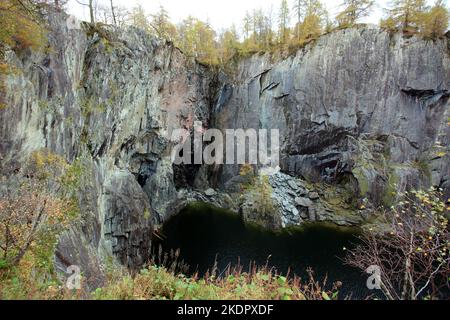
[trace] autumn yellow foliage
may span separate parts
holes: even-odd
[[[450,16],[449,12],[445,6],[442,1],[438,1],[429,11],[425,13],[423,17],[422,30],[422,35],[429,38],[436,38],[444,35],[448,28]]]
[[[7,47],[16,50],[21,50],[26,48],[37,49],[41,47],[46,41],[44,29],[39,21],[38,15],[36,13],[36,7],[32,1],[2,0],[0,3],[0,45],[3,47]]]

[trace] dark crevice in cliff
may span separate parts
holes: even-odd
[[[333,146],[340,145],[341,141],[346,140],[346,136],[351,136],[352,134],[346,130],[341,128],[335,128],[335,130],[325,131],[315,133],[312,137],[310,136],[300,137],[296,140],[303,142],[301,145],[297,144],[293,144],[290,149],[286,154],[289,156],[295,156],[312,155],[319,154],[324,151]]]
[[[400,90],[407,95],[414,98],[419,100],[420,102],[426,106],[430,106],[431,107],[435,105],[436,103],[442,99],[446,99],[447,101],[450,96],[450,92],[447,90],[423,89],[405,88]]]

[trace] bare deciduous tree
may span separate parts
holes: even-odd
[[[110,0],[110,4],[111,12],[113,23],[115,25],[117,25],[117,21],[115,11],[115,7],[113,3],[113,0]]]
[[[96,6],[95,15],[96,13],[96,20],[101,22],[105,24],[108,24],[120,27],[124,25],[127,21],[130,13],[125,7],[120,6],[116,6],[112,0],[110,0],[108,4],[103,3]]]
[[[92,24],[95,23],[95,19],[94,0],[88,0],[88,3],[84,3],[79,1],[80,0],[76,0],[77,3],[81,5],[89,8],[90,21]]]
[[[25,166],[16,175],[0,178],[0,269],[18,265],[29,249],[33,248],[36,242],[44,237],[57,234],[65,228],[73,218],[78,207],[72,198],[78,187],[79,168],[70,165],[62,158],[48,151],[35,151]]]
[[[362,236],[362,244],[348,254],[346,260],[347,264],[365,271],[370,266],[374,265],[379,267],[381,272],[381,289],[386,297],[391,300],[414,300],[427,297],[435,299],[440,297],[441,289],[450,290],[448,276],[450,272],[449,243],[450,237],[447,216],[448,210],[444,202],[440,200],[441,194],[433,191],[427,192],[420,191],[406,193],[404,200],[391,210],[384,213],[383,220],[388,229],[384,232],[370,233]]]
[[[63,213],[67,203],[57,198],[48,192],[44,191],[38,182],[31,180],[24,183],[19,189],[13,188],[8,188],[2,192],[0,199],[0,259],[3,266],[9,267],[17,265],[22,259],[26,253],[36,240],[40,232],[45,232],[45,229],[51,226],[55,226],[64,219]]]

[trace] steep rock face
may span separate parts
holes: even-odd
[[[79,265],[92,289],[104,280],[102,266],[108,257],[115,255],[124,266],[136,269],[149,258],[149,248],[153,229],[193,201],[208,202],[237,212],[250,221],[261,222],[253,199],[241,194],[242,179],[238,166],[173,166],[170,157],[173,144],[169,139],[173,130],[180,128],[192,130],[194,121],[201,121],[205,128],[258,128],[280,129],[282,139],[281,170],[268,180],[278,211],[261,223],[273,228],[297,225],[305,221],[332,221],[340,225],[359,224],[366,219],[371,207],[391,200],[391,190],[434,185],[449,190],[449,158],[442,151],[448,150],[450,139],[448,121],[449,60],[445,41],[428,42],[413,38],[391,37],[386,33],[370,29],[340,31],[323,37],[313,45],[284,60],[274,62],[270,55],[256,55],[240,62],[235,77],[218,76],[208,68],[192,62],[170,44],[153,38],[134,28],[119,30],[108,27],[97,29],[85,25],[82,29],[67,29],[64,16],[58,15],[50,18],[49,50],[39,53],[7,53],[8,62],[19,70],[6,78],[6,109],[0,110],[0,171],[4,176],[19,171],[33,150],[47,149],[64,157],[69,163],[80,159],[85,165],[83,189],[79,194],[82,220],[61,236],[55,257],[58,269],[64,273],[69,265]]]
[[[271,55],[256,55],[239,63],[236,75],[225,80],[216,106],[214,120],[219,128],[252,128],[279,129],[281,140],[281,171],[290,175],[312,183],[327,184],[335,187],[343,193],[353,193],[355,197],[354,209],[384,204],[388,205],[393,201],[392,191],[401,191],[410,188],[437,186],[449,191],[450,168],[448,155],[449,141],[448,117],[449,113],[448,100],[450,93],[450,61],[445,40],[427,41],[413,37],[392,36],[377,29],[366,28],[339,31],[322,37],[315,43],[300,51],[296,55],[275,63],[271,59]],[[276,189],[274,198],[280,205],[285,224],[294,224],[301,219],[295,200],[298,196],[293,193],[287,197],[278,197]],[[238,166],[227,166],[220,171],[220,184],[226,189],[239,170]]]
[[[68,29],[63,15],[50,17],[49,49],[39,53],[24,52],[18,55],[8,51],[7,62],[20,70],[6,78],[6,108],[0,111],[0,168],[3,175],[20,170],[33,150],[47,149],[64,157],[69,163],[79,158],[86,164],[84,184],[80,196],[82,221],[62,236],[56,254],[56,265],[63,273],[69,265],[80,265],[89,284],[94,288],[102,281],[101,260],[114,254],[122,264],[131,268],[138,267],[148,260],[150,253],[149,248],[154,225],[160,223],[168,212],[176,209],[171,203],[178,202],[170,156],[172,145],[169,139],[173,129],[191,129],[194,121],[209,122],[211,73],[204,67],[189,61],[178,49],[164,41],[155,39],[134,28],[120,29],[104,28],[96,30],[86,25],[79,29]]]

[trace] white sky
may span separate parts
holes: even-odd
[[[160,4],[164,6],[169,13],[172,22],[177,23],[181,21],[188,16],[191,15],[205,21],[208,20],[215,29],[218,30],[231,26],[233,22],[240,31],[243,17],[248,9],[250,11],[256,8],[261,8],[268,11],[272,6],[276,18],[281,0],[113,0],[115,5],[125,7],[130,9],[139,3],[144,7],[146,11],[150,14],[157,11]],[[383,8],[387,7],[388,0],[376,0],[376,5],[370,17],[361,22],[378,23],[383,14]],[[88,20],[88,10],[76,2],[76,0],[69,0],[68,5],[68,12],[83,20]],[[321,0],[327,7],[331,15],[334,17],[341,0]],[[109,0],[96,0],[100,3],[109,3]],[[292,8],[293,0],[287,0]],[[292,11],[292,23],[295,20]],[[87,0],[78,0],[81,2],[87,2]]]

